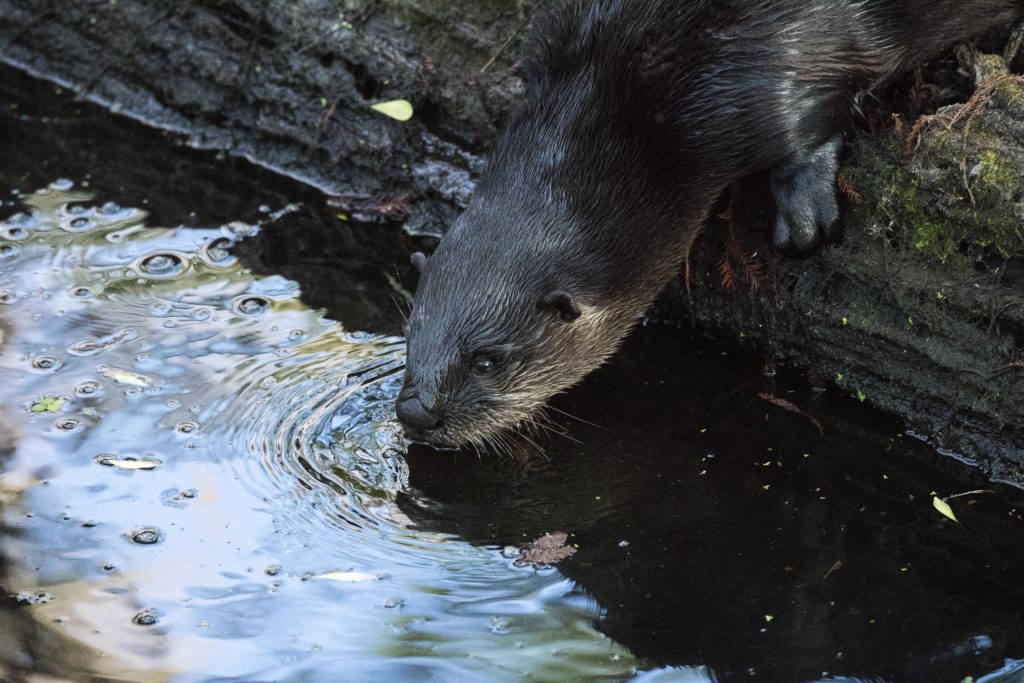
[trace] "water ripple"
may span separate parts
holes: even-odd
[[[408,669],[442,678],[468,674],[511,680],[587,675],[623,677],[631,668],[629,655],[589,627],[598,609],[556,573],[516,569],[494,549],[473,547],[447,535],[416,529],[395,503],[409,482],[403,442],[391,405],[399,388],[404,349],[402,339],[349,330],[300,303],[298,284],[279,276],[254,277],[230,252],[232,245],[258,229],[241,223],[201,229],[147,227],[144,212],[110,203],[93,206],[89,194],[63,181],[22,199],[27,209],[0,223],[0,289],[4,313],[0,357],[11,414],[0,404],[0,425],[19,424],[0,484],[1,523],[17,532],[3,538],[10,569],[4,585],[27,594],[52,594],[53,601],[31,607],[41,628],[56,629],[72,650],[105,654],[84,659],[99,677],[152,678],[152,671],[180,671],[184,679],[400,678]],[[316,660],[295,656],[295,646],[318,654]],[[520,647],[506,644],[513,630]]]

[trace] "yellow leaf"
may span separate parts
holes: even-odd
[[[413,116],[413,108],[410,102],[402,99],[378,103],[371,106],[372,109],[376,111],[399,121],[407,121]]]
[[[954,521],[959,523],[951,507],[944,501],[937,496],[933,496],[933,505],[935,509],[943,515]]]

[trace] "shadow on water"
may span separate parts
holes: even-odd
[[[665,329],[640,329],[610,365],[555,402],[552,416],[570,436],[544,435],[544,451],[504,459],[405,447],[391,414],[403,356],[396,306],[412,279],[406,263],[411,245],[395,226],[338,220],[319,196],[246,165],[174,146],[152,132],[81,105],[45,85],[3,70],[0,183],[5,192],[0,221],[0,362],[6,390],[0,405],[0,584],[0,675],[109,676],[134,679],[420,680],[616,680],[646,668],[645,680],[711,680],[711,668],[720,680],[811,681],[838,674],[893,681],[1021,680],[1013,658],[1024,658],[1024,493],[986,483],[980,474],[901,433],[901,427],[846,396],[812,393],[791,376],[766,381],[756,360]],[[579,551],[555,569],[514,567],[514,547],[556,530],[567,532]],[[950,500],[960,524],[933,509],[932,498],[979,490]],[[768,391],[807,412],[796,414],[758,396]]]
[[[479,544],[518,544],[547,532],[566,531],[580,550],[558,568],[593,594],[605,610],[598,627],[639,656],[658,663],[706,663],[724,679],[806,681],[829,672],[908,681],[952,681],[980,673],[1024,652],[1024,613],[1006,606],[1024,604],[1024,493],[991,485],[978,473],[901,433],[900,426],[845,397],[815,394],[786,379],[764,380],[755,360],[667,330],[645,330],[635,335],[613,361],[553,405],[579,418],[551,415],[579,444],[554,436],[543,440],[549,456],[499,461],[412,448],[408,455],[413,493],[401,495],[399,505],[425,529],[446,529]],[[992,491],[951,500],[961,524],[951,522],[932,509],[932,491],[944,496],[980,489]],[[758,396],[769,391],[805,408],[822,425],[823,435],[809,418],[778,408]]]

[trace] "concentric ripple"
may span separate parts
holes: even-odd
[[[90,195],[63,181],[21,198],[24,208],[0,224],[0,290],[3,294],[0,361],[6,389],[0,420],[0,447],[10,451],[0,483],[5,528],[2,551],[11,568],[4,584],[14,591],[54,596],[30,607],[32,616],[87,669],[83,677],[311,680],[397,680],[412,677],[558,680],[585,677],[621,678],[633,669],[629,655],[589,626],[598,608],[556,572],[516,568],[495,549],[474,547],[442,534],[415,529],[394,502],[407,483],[403,441],[391,415],[403,361],[403,340],[349,330],[301,304],[297,284],[280,276],[254,277],[230,252],[237,240],[252,238],[259,228],[238,222],[216,228],[147,228],[144,212],[108,202],[95,206]]]

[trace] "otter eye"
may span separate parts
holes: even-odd
[[[473,360],[472,369],[477,376],[486,377],[495,373],[497,369],[496,363],[490,358],[486,356],[478,356]]]

